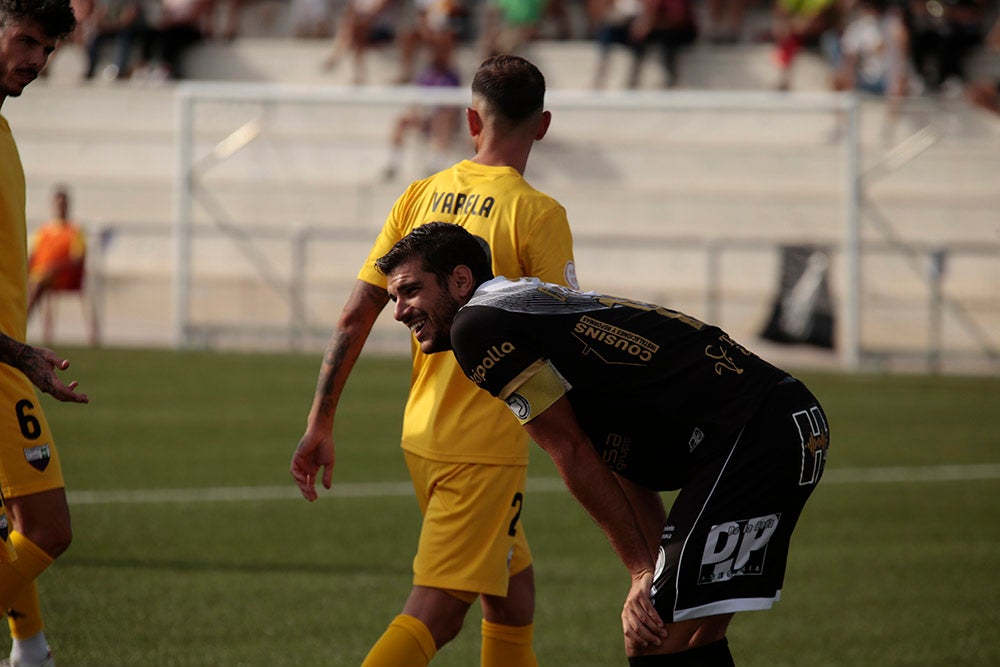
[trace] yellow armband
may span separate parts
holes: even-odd
[[[499,397],[504,400],[521,425],[530,421],[543,412],[570,389],[570,385],[548,360],[538,360],[521,373],[504,388]]]

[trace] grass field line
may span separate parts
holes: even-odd
[[[231,487],[86,491],[68,491],[68,498],[71,505],[254,501],[297,499],[301,497],[296,487],[291,483],[285,486]],[[1000,463],[994,464],[981,464],[893,467],[849,468],[831,468],[825,472],[822,484],[911,483],[1000,479]],[[321,497],[346,498],[378,498],[408,496],[414,493],[410,482],[369,482],[365,483],[335,483],[331,492],[320,489]],[[562,479],[554,478],[528,478],[528,489],[531,493],[565,491]]]

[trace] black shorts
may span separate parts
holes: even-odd
[[[664,621],[671,622],[733,612],[767,609],[780,597],[791,535],[804,505],[822,475],[829,441],[828,422],[817,400],[802,383],[789,378],[774,387],[756,415],[733,437],[732,447],[697,470],[692,480],[683,487],[671,508],[663,534],[654,582],[653,601]]]

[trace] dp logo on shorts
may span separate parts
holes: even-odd
[[[768,541],[776,529],[780,518],[780,514],[772,514],[752,519],[729,522],[713,526],[706,539],[698,582],[704,584],[727,581],[737,576],[760,574],[763,570]]]

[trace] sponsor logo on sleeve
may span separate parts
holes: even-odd
[[[531,414],[531,406],[529,401],[523,396],[515,392],[510,395],[506,400],[506,404],[517,418],[518,420],[523,421],[527,419]]]
[[[579,287],[574,261],[570,260],[565,266],[564,271],[564,277],[567,285],[575,290],[580,288]]]
[[[516,349],[513,343],[507,341],[492,346],[488,349],[486,354],[476,367],[474,367],[468,375],[475,383],[480,385],[485,382],[488,372],[501,360]]]

